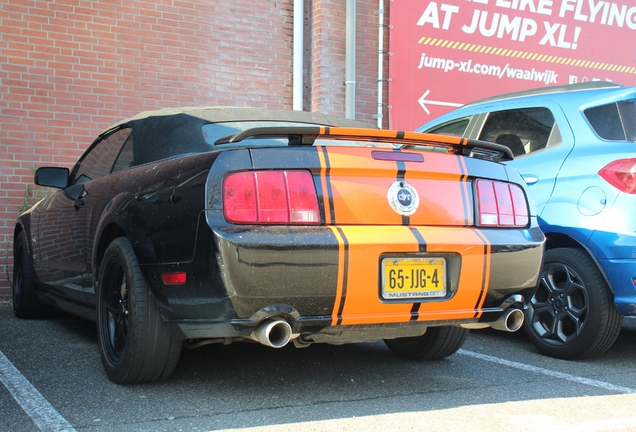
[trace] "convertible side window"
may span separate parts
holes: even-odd
[[[130,133],[115,162],[113,166],[112,172],[114,172],[134,166],[133,147],[133,135],[134,134]]]
[[[83,156],[75,170],[74,175],[76,179],[75,183],[81,183],[102,177],[110,173],[114,166],[116,158],[120,155],[120,151],[131,134],[132,129],[127,128],[117,130],[104,138],[92,146],[90,150]]]
[[[478,139],[502,144],[510,148],[516,158],[548,147],[557,145],[561,143],[561,138],[556,121],[550,109],[543,107],[533,107],[490,112],[480,134]]]

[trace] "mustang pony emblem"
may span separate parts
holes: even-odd
[[[409,216],[415,213],[419,205],[419,197],[415,188],[404,181],[395,181],[390,187],[387,194],[388,201],[392,209],[397,213],[403,216]]]

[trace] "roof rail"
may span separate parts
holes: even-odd
[[[487,102],[527,96],[565,92],[588,90],[592,90],[604,88],[615,88],[624,87],[623,85],[607,81],[591,81],[585,82],[564,85],[543,87],[531,89],[523,91],[507,93],[486,98],[470,102],[461,106],[466,107]]]

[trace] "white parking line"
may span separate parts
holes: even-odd
[[[58,413],[52,406],[7,358],[0,350],[0,380],[25,412],[42,431],[75,431],[71,424]]]
[[[609,419],[580,423],[574,423],[570,425],[562,425],[552,430],[560,432],[595,432],[608,431],[623,430],[628,431],[633,429],[636,424],[636,417],[630,417],[626,418]]]
[[[554,371],[517,362],[511,361],[496,357],[461,349],[456,353],[491,362],[526,371],[545,375],[578,383],[600,388],[611,391],[629,394],[636,393],[636,389],[620,386],[605,382]]]

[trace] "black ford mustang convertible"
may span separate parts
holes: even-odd
[[[398,355],[412,359],[442,358],[459,350],[470,328],[492,327],[513,332],[522,325],[524,308],[538,280],[544,241],[524,182],[515,170],[497,161],[513,158],[510,150],[497,144],[444,136],[364,128],[360,123],[313,113],[245,108],[198,107],[142,113],[108,128],[96,139],[72,169],[45,166],[36,170],[35,184],[59,189],[17,219],[14,238],[13,300],[16,316],[24,318],[43,316],[56,306],[97,323],[99,348],[106,375],[117,383],[148,382],[168,378],[176,367],[183,345],[253,341],[277,348],[291,342],[300,348],[315,343],[345,343],[383,340]]]

